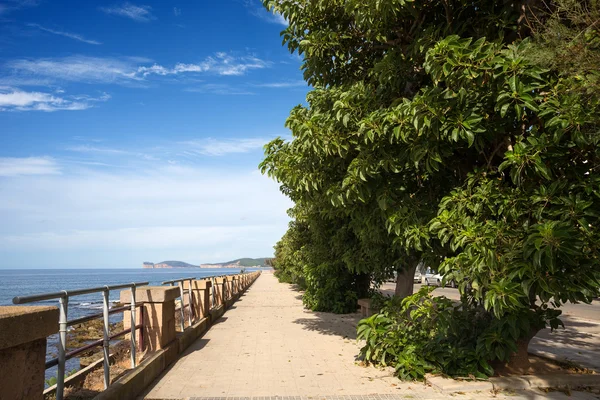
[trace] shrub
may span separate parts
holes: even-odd
[[[425,287],[418,292],[401,300],[394,298],[387,301],[379,313],[360,321],[358,328],[358,339],[365,339],[365,344],[361,350],[361,354],[366,361],[387,366],[394,366],[400,379],[422,379],[426,373],[442,373],[454,376],[473,376],[482,378],[493,374],[493,370],[488,362],[487,355],[481,355],[486,352],[478,351],[478,340],[485,332],[490,322],[489,315],[476,307],[470,307],[463,303],[458,305],[444,297],[434,297],[430,295],[434,288]]]

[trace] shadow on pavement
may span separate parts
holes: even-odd
[[[314,312],[310,318],[304,318],[296,319],[293,323],[302,325],[304,330],[315,331],[325,335],[332,335],[340,337],[351,340],[356,340],[356,329],[358,322],[362,317],[358,313],[352,314],[335,314],[318,312]]]

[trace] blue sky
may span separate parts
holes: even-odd
[[[300,69],[301,60],[281,45],[280,31],[285,28],[285,20],[264,10],[258,0],[104,2],[100,1],[0,0],[0,221],[0,268],[138,267],[144,261],[182,260],[192,263],[226,261],[238,257],[272,256],[272,246],[287,229],[289,201],[279,193],[277,184],[257,172],[264,144],[276,136],[290,136],[283,125],[291,108],[304,101],[307,90]]]

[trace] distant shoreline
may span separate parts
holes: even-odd
[[[235,260],[219,263],[209,263],[197,265],[188,264],[188,263],[180,261],[163,261],[158,263],[148,262],[143,262],[142,268],[147,269],[164,269],[187,268],[215,269],[228,268],[261,268],[268,267],[267,262],[268,258],[241,258]]]

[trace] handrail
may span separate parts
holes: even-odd
[[[18,296],[13,298],[13,304],[21,304],[46,300],[56,299],[67,296],[74,296],[99,292],[103,292],[105,290],[115,290],[129,288],[133,285],[138,286],[148,285],[150,282],[138,282],[136,283],[108,286],[102,286],[93,288],[89,288],[70,290],[65,290],[58,292],[45,293],[26,296]]]
[[[162,282],[163,285],[168,284],[174,285],[174,283],[183,282],[181,281],[195,280],[199,278],[193,277],[189,277],[187,278],[183,278],[167,281]]]
[[[57,365],[56,400],[62,400],[64,396],[65,364],[66,360],[83,351],[82,348],[66,353],[67,327],[97,318],[103,317],[103,339],[83,347],[86,349],[103,344],[104,388],[106,389],[110,383],[110,371],[109,348],[111,339],[131,331],[131,360],[132,368],[136,368],[136,329],[140,326],[136,325],[136,309],[138,305],[135,299],[136,287],[146,285],[150,282],[133,282],[126,284],[69,290],[25,296],[18,296],[13,298],[13,304],[21,304],[54,299],[59,299],[59,330],[58,353],[56,364],[54,364],[54,360],[50,360],[51,366]],[[109,314],[124,311],[129,307],[120,307],[111,311],[109,305],[109,295],[111,290],[127,289],[128,287],[131,291],[130,309],[131,313],[131,328],[127,331],[112,335],[110,333]],[[103,296],[103,313],[68,321],[68,303],[70,297],[100,292]]]
[[[90,349],[98,346],[103,344],[103,339],[99,339],[77,349],[65,354],[66,361]],[[112,340],[119,337],[131,332],[131,327],[122,331],[116,333],[109,336],[109,339]],[[47,369],[52,367],[58,365],[58,358],[54,358],[45,362],[45,368]],[[138,324],[135,328],[140,330],[143,326],[142,324]]]
[[[137,367],[136,352],[136,330],[142,330],[146,323],[147,316],[143,316],[144,312],[143,303],[136,303],[136,291],[138,286],[148,285],[150,282],[137,282],[128,284],[112,285],[44,293],[25,296],[17,296],[13,298],[13,304],[22,304],[54,299],[58,299],[59,305],[59,324],[58,357],[46,361],[46,369],[57,366],[56,400],[64,399],[65,365],[66,361],[94,347],[103,346],[104,377],[104,388],[107,389],[110,384],[110,370],[109,349],[110,341],[126,334],[131,333],[131,360],[132,368]],[[181,323],[182,331],[185,331],[185,318],[184,309],[189,307],[189,325],[192,326],[192,318],[196,319],[204,313],[199,313],[194,309],[198,306],[194,301],[193,280],[207,280],[212,283],[208,292],[209,300],[207,305],[202,301],[201,307],[207,306],[211,311],[217,304],[215,278],[224,278],[232,274],[222,274],[198,278],[194,277],[181,278],[162,282],[163,285],[168,284],[179,287],[181,302]],[[88,343],[81,347],[67,352],[66,340],[68,327],[101,318],[103,319],[103,338]],[[103,302],[103,311],[71,320],[67,319],[69,297],[102,292]],[[130,328],[111,334],[109,319],[110,315],[126,311],[130,310],[131,321]],[[131,289],[131,297],[128,305],[121,305],[110,309],[110,290]],[[223,286],[222,301],[225,302],[229,289],[228,285]],[[135,316],[138,308],[143,321],[139,323]],[[184,281],[189,281],[189,288],[185,290]],[[188,305],[185,304],[185,291],[188,295]],[[231,295],[237,290],[232,286]],[[144,340],[143,336],[138,335],[140,339]]]
[[[190,311],[188,315],[188,326],[192,326],[192,314],[194,314],[193,303],[192,281],[198,279],[195,277],[190,277],[186,278],[180,278],[175,280],[165,281],[161,283],[164,285],[169,284],[172,286],[178,285],[180,290],[181,304],[180,311],[181,315],[181,319],[180,323],[182,333],[185,329],[185,307],[186,309],[183,282],[185,281],[189,281],[188,298],[188,304]]]
[[[83,317],[68,321],[67,326],[72,326],[90,321],[94,319],[99,319],[97,318],[103,317],[103,312],[93,314]],[[111,308],[109,311],[109,315],[118,313],[126,310],[130,307],[128,306],[121,306],[123,307]],[[144,303],[137,303],[136,306],[140,306]]]

